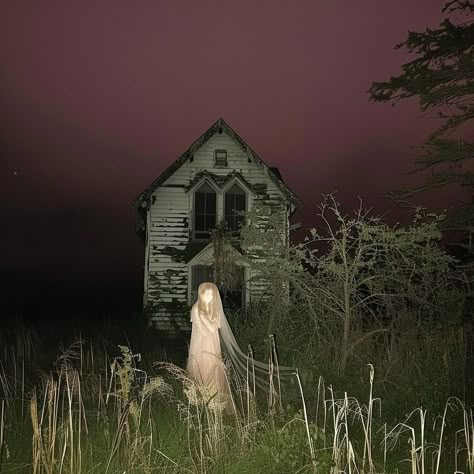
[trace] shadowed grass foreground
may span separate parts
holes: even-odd
[[[257,397],[228,369],[234,395],[231,410],[189,379],[186,372],[157,347],[141,355],[132,352],[133,344],[122,345],[78,339],[67,347],[59,346],[59,355],[53,357],[37,331],[24,326],[3,340],[0,370],[0,472],[67,473],[309,473],[474,473],[474,424],[472,410],[458,397],[447,398],[441,405],[437,400],[436,387],[446,383],[441,373],[430,387],[405,386],[406,392],[432,390],[433,407],[441,407],[440,411],[414,405],[404,413],[393,409],[399,392],[377,384],[377,373],[372,364],[362,365],[358,374],[352,374],[358,396],[331,385],[320,376],[316,367],[313,380],[302,382],[295,372],[295,381],[301,389],[297,400],[280,405],[277,393],[271,398],[257,392]],[[343,386],[350,384],[350,376],[336,381]]]

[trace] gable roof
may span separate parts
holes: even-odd
[[[220,133],[224,132],[237,142],[249,159],[253,159],[259,166],[264,166],[267,168],[269,177],[288,199],[298,208],[302,208],[302,202],[284,183],[278,168],[268,166],[237,134],[222,118],[220,118],[205,132],[173,163],[138,196],[132,203],[132,207],[139,208],[142,204],[148,200],[152,193],[191,157],[193,156],[194,152],[204,144],[216,133]]]

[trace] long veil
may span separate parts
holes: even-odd
[[[251,392],[256,393],[257,388],[261,389],[271,397],[280,398],[293,398],[296,394],[297,382],[295,376],[296,368],[287,366],[280,366],[274,343],[272,349],[269,364],[254,360],[251,350],[246,354],[242,352],[235,338],[224,312],[222,302],[219,291],[217,291],[216,300],[220,326],[219,333],[221,345],[221,349],[226,357],[230,360],[233,369],[237,376]]]

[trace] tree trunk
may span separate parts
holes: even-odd
[[[349,283],[346,277],[344,284],[344,325],[343,336],[341,346],[341,355],[339,371],[342,375],[346,368],[348,355],[348,348],[351,325],[350,293]]]

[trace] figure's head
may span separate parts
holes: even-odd
[[[209,304],[213,299],[213,290],[209,288],[205,290],[203,294],[203,299],[206,304]]]
[[[218,305],[219,291],[217,287],[214,283],[210,282],[204,282],[199,285],[198,292],[198,300],[197,302],[199,310],[207,315],[209,319],[213,321],[217,319],[218,315]]]
[[[198,292],[198,299],[202,301],[206,304],[210,304],[213,300],[215,303],[215,298],[218,291],[217,287],[214,283],[210,282],[204,282],[199,285]]]

